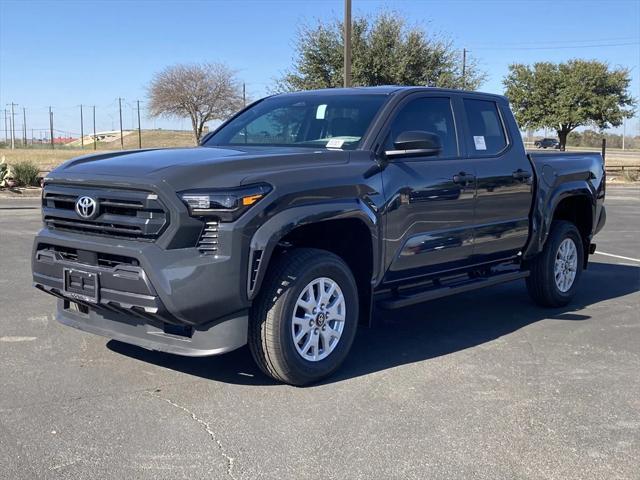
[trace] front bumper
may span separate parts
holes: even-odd
[[[187,356],[208,356],[229,352],[245,345],[247,340],[248,315],[240,315],[214,322],[210,325],[180,330],[167,330],[166,325],[133,317],[121,316],[113,312],[88,309],[83,312],[73,307],[70,300],[61,298],[58,302],[57,320],[63,324],[80,330],[99,335],[152,350]]]
[[[192,356],[212,355],[232,350],[246,344],[248,303],[244,287],[246,280],[241,274],[243,270],[237,259],[243,258],[240,243],[229,240],[225,254],[210,256],[200,254],[196,248],[164,249],[154,243],[133,241],[62,232],[44,228],[35,239],[32,260],[33,283],[35,287],[59,298],[58,307],[58,319],[64,324],[83,330],[155,350]],[[95,298],[90,299],[74,296],[65,287],[65,271],[71,269],[87,273],[98,279]],[[110,263],[102,258],[130,259],[129,263]],[[81,258],[64,254],[69,250],[83,254]],[[232,236],[231,230],[220,234]]]

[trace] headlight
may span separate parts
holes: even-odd
[[[271,191],[271,186],[267,184],[259,184],[232,189],[218,190],[193,190],[181,192],[178,195],[187,206],[191,216],[216,216],[222,221],[234,221]]]

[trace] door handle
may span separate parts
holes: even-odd
[[[465,186],[470,182],[474,181],[475,179],[475,175],[464,172],[458,172],[460,173],[454,175],[453,178],[453,182],[457,184],[465,185]]]
[[[522,169],[515,170],[512,175],[514,179],[521,180],[527,180],[531,178],[532,177],[532,173],[528,171],[526,171]]]

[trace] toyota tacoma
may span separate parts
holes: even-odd
[[[251,104],[205,137],[199,147],[111,152],[84,156],[65,163],[46,176],[42,196],[43,228],[35,239],[32,259],[33,281],[36,288],[58,297],[57,319],[65,325],[149,349],[187,356],[206,356],[228,352],[247,344],[260,370],[277,380],[298,386],[314,382],[334,372],[348,355],[358,324],[369,324],[373,309],[392,309],[523,278],[535,303],[557,308],[571,301],[594,247],[593,236],[604,226],[605,169],[599,153],[527,153],[506,98],[497,95],[423,87],[373,87],[311,91],[271,96]]]

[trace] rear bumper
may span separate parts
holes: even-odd
[[[594,235],[600,232],[604,227],[606,223],[606,209],[604,205],[602,205],[599,218],[597,222],[596,227],[594,233]]]

